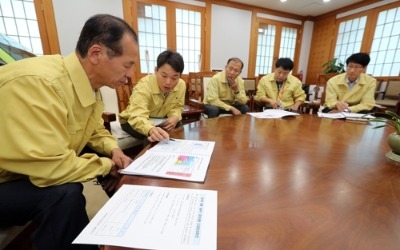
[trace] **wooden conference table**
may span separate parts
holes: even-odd
[[[387,145],[387,135],[393,131],[388,128],[373,129],[375,124],[360,124],[341,120],[321,119],[314,115],[301,115],[293,118],[275,119],[258,119],[248,115],[208,119],[185,125],[170,135],[175,138],[216,141],[205,183],[195,183],[182,181],[132,176],[124,176],[121,183],[143,185],[218,190],[218,215],[217,246],[219,250],[247,249],[400,249],[400,168],[386,159],[385,155],[390,149]],[[106,249],[123,249],[116,247],[106,247]]]

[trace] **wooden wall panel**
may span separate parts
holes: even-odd
[[[336,21],[335,16],[330,16],[314,23],[313,37],[312,38],[310,52],[310,56],[307,70],[306,81],[307,84],[316,84],[317,80],[317,75],[322,73],[323,69],[322,65],[327,62],[330,58],[332,47],[332,40],[334,36],[335,26]]]

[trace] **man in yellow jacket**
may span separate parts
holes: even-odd
[[[22,60],[0,67],[0,138],[0,222],[0,226],[22,225],[31,221],[38,227],[32,236],[35,249],[97,249],[93,246],[70,244],[87,224],[89,220],[85,208],[85,199],[82,193],[83,187],[81,183],[102,176],[105,181],[104,190],[112,192],[121,177],[117,170],[127,166],[132,160],[119,149],[116,139],[104,128],[102,117],[103,106],[98,89],[104,85],[113,88],[124,83],[128,77],[132,76],[134,63],[137,59],[138,43],[136,32],[122,19],[108,15],[96,15],[87,20],[81,32],[75,52],[65,57],[58,55],[41,56]],[[101,157],[96,154],[81,154],[85,145],[106,157]]]
[[[306,98],[306,94],[302,88],[302,84],[300,80],[289,73],[293,70],[294,65],[293,61],[289,58],[279,58],[275,64],[275,69],[273,73],[263,76],[260,80],[258,84],[255,100],[267,108],[292,110],[297,111],[300,105],[304,102]]]
[[[323,112],[350,112],[354,113],[365,112],[372,110],[375,104],[375,99],[376,79],[370,76],[365,74],[367,66],[370,61],[369,55],[365,53],[356,53],[348,57],[346,61],[347,68],[345,73],[340,74],[329,79],[327,83],[325,102]]]
[[[244,65],[241,59],[235,57],[228,59],[228,60],[224,70],[214,75],[207,87],[207,91],[203,101],[205,105],[205,113],[208,118],[217,117],[222,114],[226,114],[239,115],[246,114],[249,110],[247,103],[249,99],[245,93],[244,80],[240,76]]]
[[[168,132],[181,125],[182,113],[184,107],[186,87],[185,81],[180,78],[184,69],[184,62],[182,57],[178,52],[167,50],[157,56],[157,64],[153,74],[141,78],[134,88],[129,100],[129,104],[125,110],[121,112],[119,116],[122,129],[134,137],[140,139],[147,139],[152,142],[157,141],[161,141],[169,139]],[[166,119],[165,121],[157,126],[150,118]]]

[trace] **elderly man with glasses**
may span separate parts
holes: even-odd
[[[369,55],[365,53],[356,53],[348,57],[346,61],[347,68],[346,72],[333,77],[328,81],[326,90],[325,107],[322,112],[341,112],[364,113],[368,112],[373,109],[375,102],[374,95],[375,97],[376,79],[366,74],[365,74],[367,66],[370,61]]]

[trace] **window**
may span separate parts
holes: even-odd
[[[396,76],[400,75],[400,7],[380,12],[379,14],[377,23],[373,39],[370,55],[371,61],[367,69],[369,73],[375,76]]]
[[[21,44],[29,51],[37,55],[43,55],[43,51],[42,46],[36,14],[33,0],[2,0],[0,3],[0,33],[4,34],[13,39]]]
[[[280,22],[276,22],[264,20],[259,23],[258,29],[257,48],[255,61],[256,61],[254,73],[256,75],[263,74],[267,74],[273,71],[274,66],[277,59],[283,57],[291,58],[294,62],[296,55],[296,48],[300,26],[298,25]]]
[[[192,11],[180,9],[176,9],[176,38],[177,36],[176,44],[177,49],[182,55],[184,59],[185,63],[185,73],[192,72],[201,71],[201,13],[196,11]]]
[[[163,51],[167,49],[167,43],[166,10],[165,6],[153,5],[138,3],[138,34],[140,49],[140,54],[145,56],[140,57],[140,71],[147,74],[153,72],[154,68],[156,65],[156,59],[159,54]]]
[[[153,72],[156,65],[157,56],[163,51],[167,49],[175,50],[181,54],[184,60],[185,64],[184,74],[200,71],[201,67],[201,58],[203,45],[201,33],[204,29],[203,20],[204,12],[203,8],[189,5],[180,4],[172,2],[156,1],[144,1],[135,3],[137,7],[137,13],[133,17],[137,16],[137,28],[139,40],[140,54],[140,64],[139,69],[141,74],[148,74]]]
[[[359,52],[360,50],[366,24],[366,16],[361,17],[353,19],[346,21],[340,22],[339,28],[334,56],[334,58],[338,58],[339,62],[344,63],[348,56],[356,52]]]
[[[283,57],[290,58],[294,59],[296,45],[297,35],[297,29],[288,27],[283,27],[282,30],[281,40],[281,44],[279,53],[279,57]]]
[[[334,57],[339,58],[342,63],[353,53],[362,52],[370,53],[371,61],[367,68],[367,73],[376,76],[396,76],[400,75],[400,29],[398,28],[400,24],[400,7],[388,8],[387,6],[383,6],[378,9],[360,13],[352,16],[348,16],[346,20],[339,21],[339,27],[337,31],[337,36]]]
[[[269,73],[269,69],[273,69],[273,62],[274,50],[276,30],[276,25],[265,24],[267,25],[262,25],[259,29],[257,47],[256,66],[255,75],[264,74]]]

